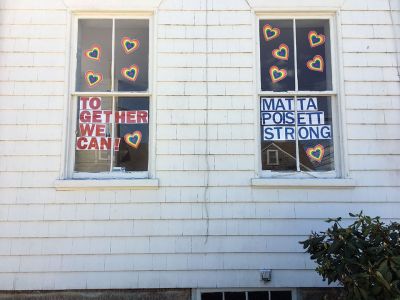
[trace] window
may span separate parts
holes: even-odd
[[[288,290],[273,290],[271,291],[246,291],[224,292],[207,292],[201,293],[201,300],[292,300],[292,291]]]
[[[317,177],[322,176],[332,177],[336,176],[337,164],[335,157],[335,121],[337,96],[332,69],[332,59],[333,55],[332,46],[331,19],[327,18],[312,19],[300,18],[259,18],[259,83],[261,154],[262,174],[279,176],[283,173],[290,173],[302,176],[312,175]]]
[[[143,178],[148,176],[150,131],[149,129],[151,97],[149,82],[149,18],[85,18],[77,18],[76,57],[76,69],[74,77],[71,97],[72,125],[74,136],[70,151],[73,155],[72,177],[76,178],[97,177],[136,177]]]

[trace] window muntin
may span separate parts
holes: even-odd
[[[77,58],[75,90],[72,95],[72,105],[76,108],[75,141],[74,177],[91,177],[97,175],[104,177],[147,177],[149,157],[149,130],[150,108],[149,77],[149,19],[120,19],[116,18],[106,19],[90,19],[80,18],[77,23]]]
[[[259,98],[260,104],[261,166],[262,171],[277,172],[289,172],[323,174],[329,176],[334,175],[335,168],[333,135],[334,104],[336,97],[333,86],[331,60],[331,47],[330,19],[263,19],[259,19],[260,83]],[[271,161],[269,154],[272,150],[278,152],[278,163]]]

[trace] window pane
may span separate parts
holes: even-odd
[[[262,168],[264,170],[282,171],[289,170],[297,170],[296,157],[296,146],[295,125],[294,98],[280,98],[260,97],[260,104],[261,144]]]
[[[292,299],[291,295],[291,291],[271,291],[271,300],[290,300]]]
[[[115,20],[115,50],[114,89],[117,91],[148,91],[148,76],[149,54],[149,20]]]
[[[314,105],[312,110],[301,112],[298,113],[298,123],[299,145],[300,167],[302,171],[329,171],[334,170],[334,150],[333,143],[332,120],[332,116],[331,97],[315,97],[307,99],[313,99]]]
[[[245,292],[225,292],[225,300],[246,300],[246,297]]]
[[[112,52],[111,48],[112,40],[112,20],[81,20],[78,21],[78,33],[76,83],[76,91],[110,91],[111,85],[111,60]]]
[[[201,296],[201,300],[221,300],[223,299],[222,294],[221,292],[218,292],[214,293],[202,293]]]
[[[259,26],[260,34],[260,49],[261,89],[264,91],[291,91],[295,90],[294,54],[293,20],[260,20]]]
[[[112,113],[112,98],[88,97],[79,97],[77,105],[76,143],[75,146],[76,151],[75,160],[75,171],[80,172],[107,172],[110,170],[112,137],[111,136],[111,119],[110,117]]]
[[[256,292],[249,292],[248,295],[248,300],[269,300],[269,297],[268,292],[265,292],[260,291]]]
[[[328,20],[296,20],[296,38],[297,50],[298,86],[299,90],[308,91],[317,91],[332,90],[332,81],[330,43],[329,22]]]
[[[119,139],[119,147],[117,147],[115,154],[115,161],[114,166],[122,171],[148,171],[148,154],[149,132],[149,98],[145,97],[143,98],[119,97],[116,102],[116,112],[115,116],[116,128],[116,138]]]

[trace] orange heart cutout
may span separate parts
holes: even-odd
[[[272,53],[273,56],[278,59],[287,61],[289,58],[289,48],[286,44],[282,43],[284,44],[280,44],[280,46],[276,49],[273,50]]]
[[[129,54],[135,51],[139,48],[140,44],[139,40],[137,39],[131,39],[128,37],[123,37],[121,40],[121,44],[123,49],[126,54]]]
[[[101,48],[100,46],[95,44],[96,45],[92,45],[92,47],[84,52],[85,57],[89,58],[87,59],[95,60],[99,61],[101,56]]]
[[[272,40],[276,38],[280,35],[280,29],[278,28],[274,28],[269,24],[265,24],[263,27],[263,33],[264,37],[267,42]]]
[[[85,73],[85,79],[89,87],[92,87],[98,84],[102,81],[103,77],[101,73],[96,73],[93,71],[90,70]]]
[[[287,71],[284,69],[280,69],[276,66],[272,66],[269,71],[270,76],[273,83],[275,83],[284,79],[287,75]]]
[[[141,131],[136,131],[132,133],[133,134],[129,133],[124,135],[124,139],[127,145],[136,149],[138,148],[141,142],[142,136],[142,135]]]
[[[316,47],[325,43],[325,35],[321,34],[317,34],[317,32],[315,31],[310,31],[308,35],[308,39],[311,47]]]
[[[315,55],[313,59],[308,61],[307,64],[307,68],[313,71],[323,72],[324,70],[324,61],[321,55]]]
[[[121,71],[122,76],[129,80],[130,81],[136,81],[137,78],[139,73],[139,67],[136,65],[131,65],[130,67],[126,68],[122,68]]]
[[[324,154],[325,150],[323,146],[320,144],[319,144],[314,147],[308,148],[306,149],[306,153],[310,160],[315,161],[319,163],[322,161]]]

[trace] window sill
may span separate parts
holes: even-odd
[[[351,188],[355,188],[356,184],[355,180],[351,179],[325,179],[321,178],[309,179],[286,179],[264,178],[252,178],[251,181],[251,185],[256,188],[317,188],[315,189],[324,188],[328,189]]]
[[[54,185],[56,190],[61,191],[84,190],[123,190],[146,189],[158,189],[159,185],[159,179],[120,179],[116,180],[102,179],[67,179],[65,180],[56,180]]]

